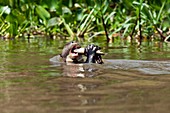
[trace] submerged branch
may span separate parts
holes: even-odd
[[[162,30],[157,27],[156,28],[157,31],[161,37],[161,39],[163,42],[166,38],[166,36],[164,36]]]
[[[137,18],[135,22],[135,24],[132,30],[132,33],[130,35],[131,39],[131,43],[133,39],[133,35],[135,31],[135,27],[137,26],[138,18]]]
[[[142,29],[141,20],[141,11],[140,13],[141,9],[139,12],[139,26],[140,38],[140,46],[142,42],[142,37],[143,39],[142,35],[142,32],[141,27]]]
[[[102,20],[102,23],[105,31],[106,39],[107,37],[107,41],[108,43],[110,39],[109,38],[107,30],[106,25],[104,22],[104,19],[102,14],[102,18],[101,16]]]

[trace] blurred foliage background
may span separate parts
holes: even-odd
[[[26,37],[30,38],[38,35],[45,36],[51,38],[55,38],[68,39],[72,40],[74,39],[79,40],[81,39],[86,40],[90,40],[98,36],[102,36],[107,42],[112,41],[116,39],[121,40],[126,40],[130,42],[136,42],[136,39],[140,43],[144,40],[154,41],[152,40],[164,41],[170,37],[170,0],[0,0],[0,37],[6,39],[15,38]]]

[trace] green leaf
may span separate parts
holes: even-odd
[[[65,14],[72,14],[71,10],[67,7],[63,6],[65,7],[62,7],[62,13]]]
[[[165,5],[166,1],[164,1],[162,6],[159,12],[157,17],[157,21],[161,20],[160,19],[160,17],[163,11],[163,9]]]
[[[102,6],[101,11],[102,9],[102,14],[106,14],[105,13],[109,6],[109,2],[106,0],[105,0]]]
[[[21,24],[26,20],[25,15],[18,10],[16,9],[15,8],[12,12],[12,15],[15,17],[18,24]]]
[[[18,31],[18,25],[15,21],[15,23],[11,23],[9,27],[8,31],[12,37],[17,35],[18,33],[17,29]]]
[[[8,16],[7,14],[6,21],[10,23],[15,23],[17,20],[14,15],[13,16],[11,12]]]
[[[140,5],[140,2],[134,1],[133,4],[138,5]]]
[[[63,17],[59,17],[61,18],[64,25],[69,35],[73,38],[74,36],[74,34],[69,25],[66,23],[64,18]]]
[[[132,24],[126,24],[124,25],[125,29],[123,34],[123,38],[124,37],[126,33],[127,33],[129,28]]]
[[[57,17],[52,17],[54,18],[49,19],[47,25],[47,27],[50,27],[58,25],[61,23],[61,19]]]
[[[113,12],[111,13],[107,16],[105,20],[105,25],[108,21],[108,19],[109,19],[115,15],[116,13],[117,12]]]
[[[50,18],[50,14],[46,9],[39,5],[37,5],[36,8],[36,12],[41,19],[45,20]]]
[[[86,20],[82,20],[83,23],[81,24],[80,29],[81,30],[85,29],[87,26],[88,21],[89,21],[93,18],[92,15],[95,10],[94,11],[94,7],[88,15],[87,18],[82,18]],[[86,26],[86,27],[85,28],[85,26]]]
[[[0,8],[0,17],[4,14],[10,14],[11,10],[8,6],[3,6],[1,7]]]

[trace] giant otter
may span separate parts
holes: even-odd
[[[50,58],[50,62],[54,65],[52,66],[61,66],[63,70],[63,76],[76,77],[86,77],[86,76],[90,77],[95,75],[97,70],[94,66],[95,66],[95,63],[98,64],[102,64],[103,62],[101,55],[103,55],[98,53],[101,48],[95,45],[91,44],[87,46],[84,48],[82,53],[75,50],[77,50],[81,49],[81,48],[80,44],[74,41],[71,42],[67,43],[64,47],[61,54]],[[94,64],[94,65],[89,65],[89,63]],[[63,63],[64,61],[64,65]]]
[[[91,44],[86,47],[85,48],[83,54],[82,53],[78,53],[73,50],[77,49],[82,47],[76,42],[74,41],[67,43],[64,47],[61,54],[60,55],[62,58],[64,62],[82,63],[90,63],[95,63],[102,64],[103,62],[101,55],[102,54],[97,54],[97,51],[101,49],[101,48],[96,45],[92,44]],[[85,61],[85,62],[84,61],[83,56],[81,55],[85,55],[87,57]]]
[[[145,73],[146,74],[169,74],[170,72],[170,65],[168,61],[152,61],[140,60],[136,60],[116,59],[105,59],[105,64],[103,65],[98,65],[96,64],[101,64],[103,63],[102,59],[101,54],[97,54],[97,51],[101,48],[95,45],[91,44],[86,47],[85,48],[83,53],[79,53],[74,51],[81,47],[77,42],[69,42],[69,43],[65,45],[61,54],[62,55],[53,56],[55,57],[50,58],[50,62],[51,62],[53,67],[56,67],[63,71],[61,72],[63,73],[58,73],[64,76],[75,77],[90,77],[99,75],[99,73],[106,69],[106,70],[111,68],[113,70],[127,70],[134,71],[134,70]],[[83,59],[84,54],[86,57]],[[61,60],[65,62],[64,63],[62,62],[61,61]],[[87,64],[90,63],[92,64]]]

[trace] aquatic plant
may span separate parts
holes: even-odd
[[[170,1],[166,0],[159,1],[157,0],[153,0],[152,2],[148,0],[114,0],[96,0],[92,1],[80,0],[67,0],[67,2],[64,0],[33,0],[8,0],[4,1],[0,1],[0,36],[4,38],[15,38],[23,36],[28,36],[43,35],[50,36],[51,38],[60,36],[61,37],[68,37],[70,40],[75,38],[78,39],[91,39],[99,35],[104,35],[107,42],[112,39],[116,38],[120,39],[130,37],[131,41],[139,39],[140,45],[143,39],[155,39],[157,36],[160,41],[162,41],[168,36],[170,21],[170,10],[169,5]]]

